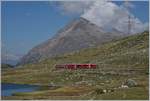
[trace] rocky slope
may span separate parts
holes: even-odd
[[[27,55],[24,56],[19,63],[20,64],[33,63],[37,62],[46,58],[53,57],[61,54],[68,53],[73,51],[77,51],[81,49],[92,47],[99,45],[112,40],[117,39],[124,36],[125,35],[118,32],[115,30],[116,31],[109,33],[111,32],[106,32],[101,28],[94,24],[83,18],[79,18],[71,22],[66,26],[62,29],[58,31],[54,37],[39,45],[30,50]]]
[[[92,97],[95,100],[121,100],[128,100],[132,99],[141,100],[147,100],[149,96],[148,90],[149,86],[149,32],[142,32],[144,33],[134,35],[120,39],[116,41],[112,41],[99,46],[81,50],[77,52],[73,52],[72,54],[67,54],[59,56],[42,61],[35,64],[28,64],[15,68],[12,70],[2,71],[2,83],[12,83],[38,85],[58,85],[62,87],[53,91],[47,88],[44,90],[27,93],[19,93],[12,96],[6,97],[2,97],[2,99],[14,99],[14,100],[18,99],[22,100],[23,99],[35,100],[39,99],[60,100],[71,100],[69,99],[76,100],[91,100]],[[79,87],[75,85],[83,83],[81,84],[85,87],[86,84],[93,85],[87,88],[92,88],[94,92],[94,89],[99,91],[101,89],[110,89],[115,88],[114,92],[107,93],[103,94],[96,93],[91,93],[87,92],[85,97],[84,89],[79,89],[81,92],[80,96],[76,96],[72,97],[64,94],[65,91],[70,93],[75,92],[76,88],[70,89],[69,85],[76,87]],[[98,68],[94,70],[89,69],[87,70],[83,69],[71,70],[56,70],[55,67],[56,64],[65,64],[68,63],[94,63],[98,65]],[[120,88],[125,81],[130,79],[134,80],[139,86],[128,88]]]

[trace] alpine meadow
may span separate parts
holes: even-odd
[[[81,1],[71,1],[1,1],[2,17],[2,31],[1,60],[1,99],[4,100],[148,100],[149,98],[149,1],[109,1],[105,0]]]

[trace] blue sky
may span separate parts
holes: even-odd
[[[53,36],[58,30],[62,28],[68,23],[72,20],[79,17],[79,14],[75,14],[71,15],[61,13],[63,11],[59,9],[57,4],[53,1],[33,2],[31,1],[27,2],[19,2],[9,1],[7,2],[2,2],[1,10],[2,10],[2,37],[2,50],[7,51],[13,54],[24,54],[26,53],[32,48],[40,43],[45,41]],[[130,11],[143,22],[148,22],[148,2],[131,2],[136,6]],[[122,2],[114,2],[118,5],[122,4]]]

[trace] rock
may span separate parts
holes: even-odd
[[[121,85],[121,88],[130,88],[126,85]]]
[[[50,82],[50,86],[54,86],[56,85],[52,82]]]
[[[107,80],[104,82],[108,83],[111,81]]]
[[[105,83],[100,83],[100,85],[105,85]]]
[[[95,90],[96,94],[102,94],[107,93],[114,92],[114,89],[104,89],[98,88]]]
[[[103,93],[106,93],[108,91],[105,89],[103,89]]]
[[[137,86],[137,82],[136,81],[132,79],[129,79],[123,84],[129,87],[133,87]]]
[[[115,90],[107,89],[107,93],[113,92]]]
[[[86,85],[90,85],[88,84],[92,85],[93,84],[89,81],[79,81],[81,82],[76,82],[75,85],[85,84]]]

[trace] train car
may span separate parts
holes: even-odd
[[[93,69],[95,69],[99,66],[95,64],[94,64],[90,64],[90,68]]]
[[[95,69],[99,66],[95,64],[58,64],[60,65],[55,65],[55,68],[58,69],[69,69],[73,70],[78,69]]]
[[[66,69],[76,69],[76,65],[74,64],[67,64],[65,65]]]
[[[55,68],[58,69],[64,69],[66,67],[63,65],[55,65]]]

